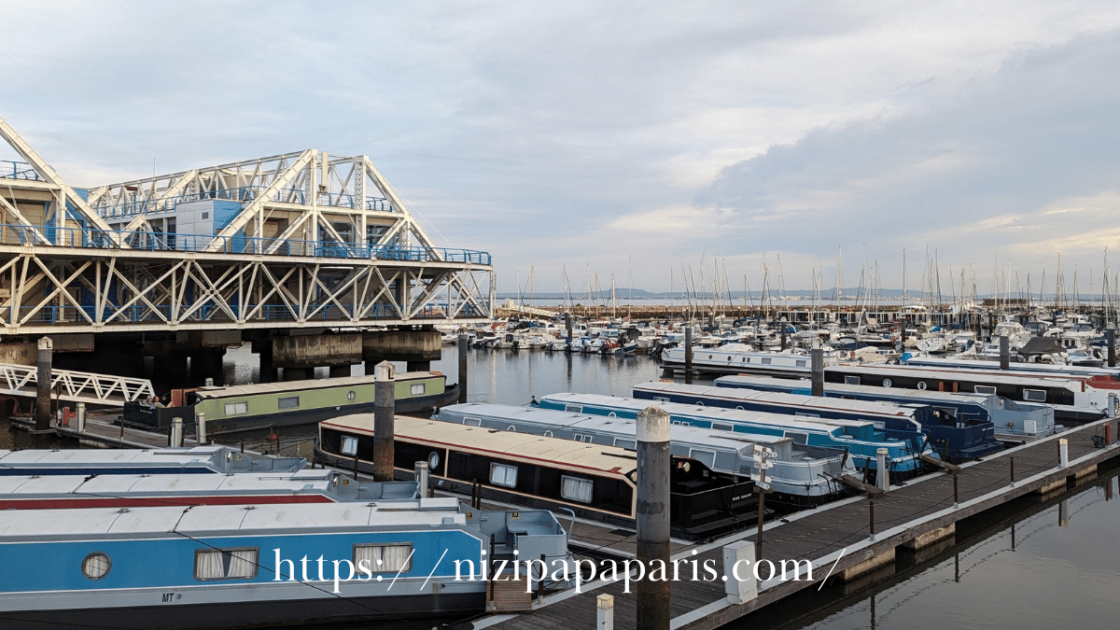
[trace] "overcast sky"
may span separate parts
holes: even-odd
[[[558,291],[564,265],[575,293],[596,273],[605,289],[614,273],[618,284],[662,291],[705,261],[707,284],[716,258],[732,289],[760,288],[764,261],[775,285],[780,255],[786,288],[809,288],[814,267],[830,290],[842,246],[844,285],[857,284],[863,261],[878,262],[882,286],[901,288],[902,250],[907,252],[909,288],[919,286],[927,250],[939,260],[943,286],[964,267],[981,293],[991,292],[996,266],[1038,291],[1043,268],[1052,292],[1059,254],[1068,290],[1076,269],[1083,294],[1091,276],[1098,291],[1107,247],[1114,273],[1120,260],[1120,2],[524,2],[60,2],[0,0],[0,114],[76,187],[135,178],[160,173],[305,149],[370,156],[441,244],[492,251],[503,291],[513,291],[518,270],[524,285],[534,265],[536,291]]]

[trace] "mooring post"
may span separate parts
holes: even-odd
[[[173,448],[179,448],[183,446],[183,432],[182,428],[183,420],[179,417],[172,418],[171,431],[171,442],[170,446]]]
[[[999,343],[1000,361],[1000,370],[1010,370],[1010,359],[1009,338],[1005,335],[1001,335]]]
[[[875,541],[875,521],[874,514],[875,502],[873,498],[869,502],[869,518],[870,540]]]
[[[783,352],[788,348],[787,337],[787,327],[786,318],[782,317],[779,322],[779,325],[781,329],[780,336],[780,348]]]
[[[692,367],[693,363],[692,342],[692,329],[691,322],[686,321],[685,326],[685,336],[684,340],[685,350],[685,384],[692,384]]]
[[[208,440],[205,414],[201,412],[197,414],[197,445],[206,445]]]
[[[596,603],[597,618],[596,621],[596,630],[614,630],[614,596],[605,594],[597,596]]]
[[[427,462],[423,461],[414,462],[414,477],[417,484],[417,491],[420,499],[427,498],[429,494],[429,467]]]
[[[375,366],[374,437],[373,469],[375,481],[392,481],[394,468],[394,427],[395,405],[395,368],[389,361],[383,361]]]
[[[77,404],[77,430],[80,432],[85,432],[86,426],[86,405],[82,401]]]
[[[1009,457],[1010,473],[1010,483],[1011,487],[1014,487],[1016,482],[1015,478],[1014,457]]]
[[[571,313],[567,312],[564,315],[567,335],[566,339],[569,351],[571,348],[573,333],[573,327]],[[612,607],[613,605],[613,597],[612,599]]]
[[[458,337],[458,373],[459,395],[458,401],[461,405],[467,402],[468,378],[468,336],[462,332]]]
[[[52,413],[51,405],[53,345],[50,337],[44,337],[38,340],[36,401],[35,406],[35,427],[37,431],[45,431],[50,429]]]
[[[1107,363],[1108,367],[1112,368],[1116,367],[1116,348],[1115,343],[1116,329],[1115,324],[1109,324],[1106,332],[1107,344]]]
[[[819,347],[814,347],[811,351],[811,378],[812,396],[819,397],[824,397],[824,349]],[[814,345],[819,345],[816,341]]]
[[[886,493],[890,488],[888,456],[889,452],[887,448],[878,448],[876,452],[877,460],[876,459],[877,467],[876,476],[877,486]]]
[[[1067,468],[1069,464],[1068,445],[1068,440],[1065,438],[1061,438],[1058,442],[1060,464],[1060,468]]]
[[[953,474],[953,483],[954,505],[954,509],[959,507],[958,479],[958,474],[954,469]]]
[[[637,559],[645,568],[644,576],[636,584],[637,627],[643,630],[668,630],[670,626],[670,583],[666,574],[669,566],[670,514],[670,415],[655,405],[642,410],[637,417],[636,437],[637,473],[637,519],[636,523]],[[660,564],[661,580],[649,579]]]

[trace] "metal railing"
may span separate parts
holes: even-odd
[[[298,309],[281,304],[254,305],[254,304],[222,306],[207,304],[198,308],[190,316],[179,318],[178,322],[235,322],[244,317],[246,321],[265,322],[319,321],[334,322],[402,319],[397,310],[392,304],[379,304],[358,308],[362,312],[356,316],[351,311],[334,305],[310,304],[306,307],[307,316],[299,317]],[[96,308],[92,305],[80,306],[24,306],[19,309],[21,323],[84,324],[97,321]],[[124,308],[108,304],[102,324],[130,324],[173,321],[171,305],[135,305]],[[446,319],[450,310],[447,304],[434,303],[426,305],[410,319]],[[0,306],[0,316],[6,321],[14,321],[11,306]],[[459,316],[468,318],[477,315],[469,304],[464,306]]]
[[[121,406],[125,402],[131,402],[144,399],[154,395],[154,391],[149,380],[70,370],[53,369],[51,375],[51,389],[56,392],[60,400],[71,402],[84,402],[90,404]],[[37,367],[9,364],[0,364],[0,393],[7,395],[33,395],[37,388],[38,378]]]
[[[110,231],[64,227],[0,224],[0,245],[44,245],[43,237],[54,247],[104,249],[121,249],[119,242],[124,242],[134,251],[160,251],[201,252],[218,241],[220,253],[266,255],[283,257],[304,256],[310,257],[422,262],[445,262],[490,265],[493,258],[488,252],[450,248],[403,248],[395,246],[356,245],[334,241],[317,241],[248,237],[133,231]],[[41,237],[35,236],[37,230]]]
[[[178,204],[209,200],[233,201],[244,204],[251,202],[260,197],[268,187],[262,186],[245,186],[192,192],[186,193],[170,198],[159,198],[151,200],[126,200],[111,202],[108,197],[104,197],[93,207],[102,218],[119,218],[145,214],[173,212],[177,209]],[[356,203],[355,195],[348,193],[319,193],[314,197],[317,204],[323,206],[356,209],[360,204]],[[288,188],[277,191],[268,198],[271,202],[307,205],[306,192],[302,189]],[[379,197],[366,197],[364,207],[369,210],[388,212],[396,212],[387,199]],[[31,172],[38,180],[38,174]],[[0,170],[0,177],[5,171]]]
[[[39,174],[32,167],[29,163],[20,161],[6,160],[0,160],[0,178],[22,180],[41,181]]]

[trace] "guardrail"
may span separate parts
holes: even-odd
[[[295,239],[283,239],[133,231],[106,231],[93,229],[59,228],[52,226],[32,226],[0,224],[0,245],[43,245],[42,239],[35,236],[36,230],[51,243],[51,247],[101,249],[122,249],[116,242],[123,241],[134,251],[158,251],[201,252],[216,241],[220,243],[219,253],[264,255],[284,257],[303,256],[326,258],[359,259],[421,262],[445,262],[490,265],[493,258],[488,252],[450,248],[402,248],[393,246],[355,245],[333,241],[311,241]]]
[[[172,212],[177,209],[178,204],[209,200],[233,201],[244,204],[258,199],[267,188],[262,186],[245,186],[187,193],[172,198],[111,203],[105,198],[93,206],[99,215],[107,219],[127,217],[136,215]],[[355,209],[361,205],[353,194],[345,193],[317,193],[314,201],[319,205],[324,206]],[[303,189],[288,188],[277,191],[270,196],[269,200],[276,203],[307,204],[307,195]],[[366,197],[364,207],[369,210],[388,212],[396,212],[384,197]]]
[[[33,169],[29,163],[25,162],[9,160],[0,160],[0,178],[4,178],[22,180],[41,181],[39,174]]]

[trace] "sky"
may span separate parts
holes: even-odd
[[[831,289],[840,273],[844,287],[876,274],[881,287],[918,289],[931,258],[943,280],[962,276],[981,293],[1008,286],[1053,291],[1059,258],[1067,292],[1099,290],[1103,269],[1120,267],[1120,3],[1047,1],[927,2],[239,2],[67,2],[0,0],[0,114],[74,186],[87,186],[312,148],[337,155],[368,154],[440,245],[490,251],[503,293],[527,287],[532,268],[535,291],[560,291],[565,270],[573,294],[594,283],[659,291],[680,289],[683,275],[705,289],[716,275],[732,289],[761,288],[765,266],[771,287]]]

